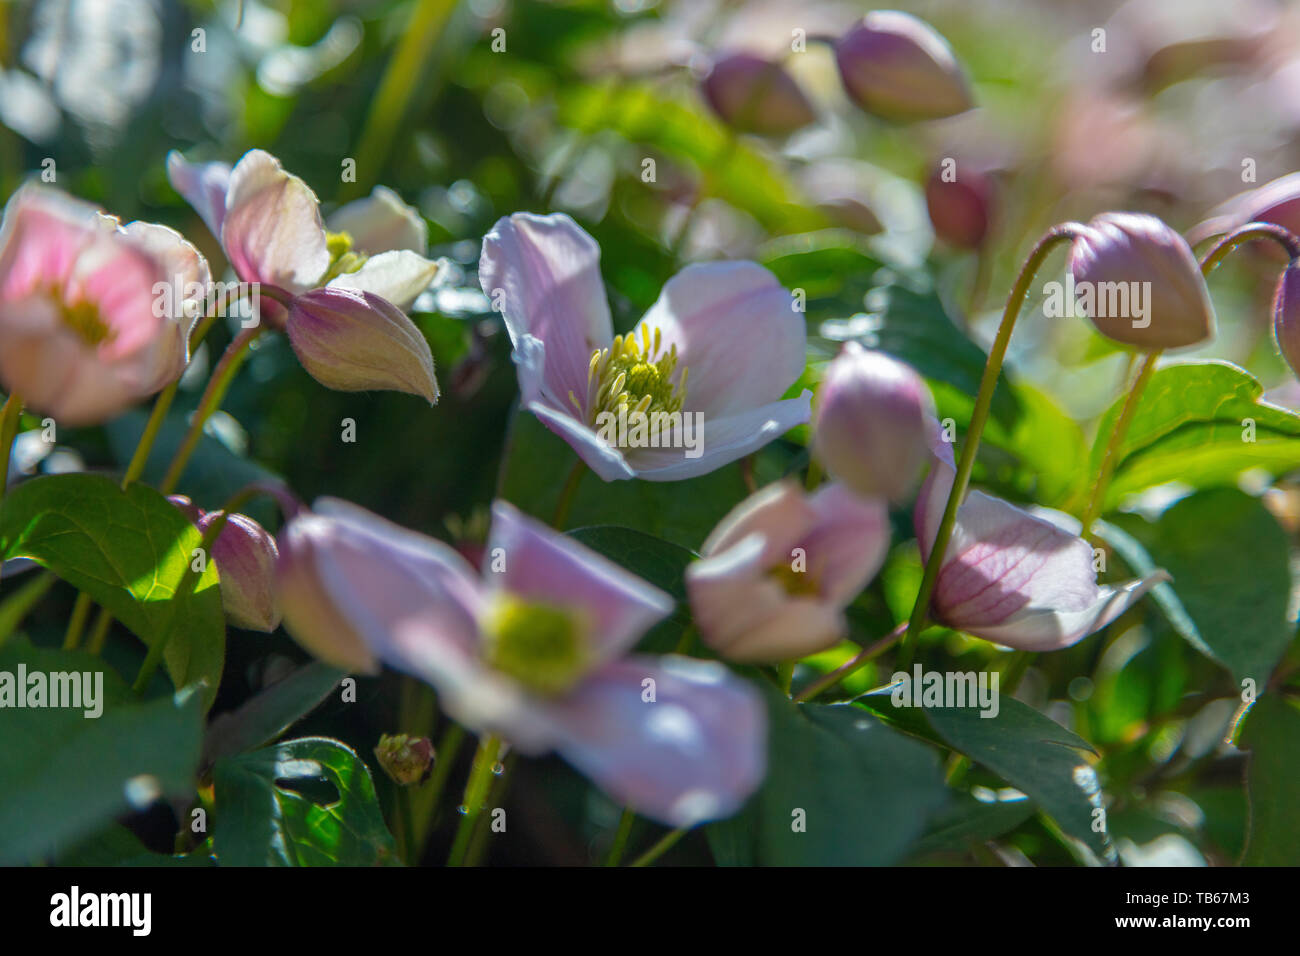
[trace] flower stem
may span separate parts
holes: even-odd
[[[1093,487],[1089,502],[1082,518],[1083,536],[1089,541],[1093,540],[1091,534],[1092,526],[1102,511],[1106,492],[1121,455],[1121,445],[1138,408],[1142,394],[1154,373],[1160,350],[1154,350],[1147,354],[1131,387],[1107,443],[1099,474]]]
[[[615,867],[619,865],[625,850],[635,818],[635,813],[630,806],[626,806],[623,810],[615,836],[609,852],[604,863],[605,867]]]
[[[57,579],[53,572],[44,571],[32,575],[32,579],[19,588],[0,605],[0,647],[4,643],[30,609],[43,597]]]
[[[665,853],[690,831],[681,827],[671,831],[658,841],[649,849],[630,864],[631,867],[645,867],[656,860]]]
[[[828,673],[810,685],[792,699],[796,702],[805,702],[813,699],[825,690],[837,684],[844,678],[860,669],[899,640],[905,632],[908,625],[904,622],[895,627],[891,632],[865,648],[860,653],[840,667]]]
[[[463,799],[463,813],[447,863],[450,867],[464,865],[476,822],[479,817],[488,794],[501,743],[500,737],[490,734],[482,739],[474,758]]]
[[[75,650],[79,646],[82,634],[93,602],[89,594],[80,591],[74,605],[62,646],[62,650]]]
[[[172,382],[156,398],[150,416],[122,479],[121,486],[124,489],[137,480],[143,472],[156,439],[160,431],[177,391],[177,382]]]
[[[12,452],[12,446],[16,437],[24,400],[15,392],[11,392],[0,410],[0,500],[3,500],[7,486],[9,465]]]
[[[1252,222],[1235,229],[1222,238],[1205,256],[1200,263],[1202,274],[1206,276],[1236,247],[1250,241],[1258,239],[1270,239],[1281,245],[1291,260],[1300,259],[1300,238],[1282,226],[1270,223]]]
[[[556,530],[563,531],[578,487],[587,470],[587,464],[580,458],[575,464],[569,474],[561,491],[551,523]]]
[[[810,456],[809,462],[805,478],[805,490],[811,492],[815,490],[819,485],[821,481],[822,471],[820,463],[816,458]]]
[[[902,640],[903,663],[910,659],[923,622],[929,610],[930,601],[955,523],[958,508],[966,493],[983,429],[986,423],[1009,340],[1033,279],[1048,254],[1056,245],[1073,239],[1083,227],[1076,223],[1064,223],[1051,228],[1036,244],[1023,265],[1009,296],[983,373],[953,484],[938,531],[927,560],[919,593]]]
[[[211,376],[192,419],[188,430],[158,489],[164,494],[169,494],[174,490],[202,435],[206,422],[220,406],[252,343],[263,330],[263,326],[259,325],[242,329],[226,349]]]
[[[789,697],[795,668],[797,664],[797,660],[791,659],[780,663],[777,670],[778,684],[783,693]]]

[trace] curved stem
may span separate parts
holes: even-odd
[[[570,472],[561,490],[551,524],[556,530],[563,531],[578,487],[587,470],[587,465],[580,457]]]
[[[89,594],[85,592],[80,592],[76,599],[62,645],[63,650],[75,650],[79,646],[81,638],[93,601]]]
[[[16,437],[24,400],[16,393],[10,393],[0,411],[0,501],[4,497],[8,480],[8,473],[13,443]]]
[[[480,816],[490,788],[493,772],[501,744],[499,736],[489,734],[482,739],[475,755],[464,793],[462,817],[447,862],[449,867],[464,865],[476,822]]]
[[[1073,239],[1083,227],[1075,222],[1052,227],[1036,244],[1023,265],[1007,301],[982,377],[953,484],[938,531],[926,564],[920,589],[903,638],[904,663],[911,657],[912,648],[929,608],[931,598],[955,522],[957,510],[966,493],[983,429],[987,419],[1001,368],[1013,329],[1029,290],[1030,284],[1048,254],[1056,245]]]
[[[1300,259],[1300,238],[1282,226],[1263,222],[1251,222],[1236,229],[1229,233],[1211,248],[1200,263],[1202,274],[1206,276],[1236,247],[1250,241],[1261,239],[1268,239],[1276,242],[1282,246],[1291,260]]]
[[[211,376],[192,419],[188,430],[158,489],[165,495],[174,490],[203,433],[204,426],[213,413],[219,408],[252,343],[262,331],[264,326],[260,325],[242,329],[226,349]]]
[[[658,841],[649,849],[629,865],[632,867],[643,867],[653,862],[665,853],[690,831],[680,828],[671,831]]]
[[[815,681],[793,698],[796,703],[809,701],[861,668],[898,641],[905,633],[907,626],[906,621],[895,627],[891,632],[865,648],[849,661]]]
[[[1129,391],[1108,441],[1098,477],[1093,487],[1089,502],[1082,518],[1083,536],[1091,542],[1091,526],[1100,515],[1109,484],[1121,456],[1121,446],[1140,403],[1141,395],[1154,373],[1160,350],[1154,350],[1147,354]]]
[[[166,387],[155,400],[150,416],[122,479],[121,486],[124,489],[139,478],[143,472],[156,439],[164,422],[178,388],[179,379]]]
[[[627,844],[635,817],[635,813],[631,807],[627,806],[623,810],[614,839],[607,857],[604,863],[605,867],[617,867],[621,860]]]

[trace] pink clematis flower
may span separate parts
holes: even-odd
[[[764,488],[737,506],[710,535],[702,549],[703,558],[688,567],[685,580],[693,614],[704,641],[728,659],[746,662],[773,662],[806,656],[834,645],[848,633],[843,610],[876,574],[885,559],[890,539],[889,517],[883,499],[864,499],[838,483],[826,484],[810,495],[787,480]]]
[[[503,312],[519,370],[522,405],[569,443],[601,479],[677,480],[708,473],[753,451],[810,417],[810,391],[794,399],[780,400],[804,369],[806,326],[790,295],[769,271],[750,261],[690,265],[668,281],[657,301],[627,336],[615,336],[599,270],[599,246],[570,217],[560,214],[541,216],[521,213],[499,220],[484,240],[479,270],[483,290]]]
[[[175,380],[187,365],[191,310],[185,301],[157,294],[179,275],[206,288],[209,268],[201,255],[177,233],[163,226],[136,222],[123,226],[116,219],[53,188],[31,184],[21,188],[9,199],[0,231],[0,379],[6,390],[18,393],[28,405],[71,426],[101,423]]]
[[[319,287],[352,289],[377,295],[405,310],[433,280],[441,264],[424,258],[424,248],[410,249],[419,216],[389,193],[387,205],[366,211],[350,204],[339,210],[344,222],[364,225],[366,242],[375,243],[383,235],[399,245],[353,251],[360,243],[343,232],[327,233],[316,195],[302,179],[287,172],[273,155],[255,148],[244,155],[233,168],[223,163],[191,164],[175,151],[168,155],[168,174],[174,188],[191,203],[221,243],[234,270],[242,281],[263,283],[296,295]]]
[[[278,553],[275,538],[250,517],[233,512],[212,545],[212,559],[217,564],[223,608],[229,622],[241,628],[269,633],[278,627],[281,615],[273,584]],[[172,495],[167,498],[203,533],[222,515],[222,511],[202,511],[186,496]]]
[[[475,731],[496,733],[525,754],[558,753],[617,799],[668,825],[685,826],[734,813],[761,781],[765,767],[765,713],[756,690],[718,664],[681,658],[629,655],[641,634],[673,610],[670,597],[614,564],[502,502],[495,503],[485,571],[481,577],[449,546],[392,524],[363,509],[334,499],[319,499],[310,512],[301,512],[281,531],[278,581],[286,628],[305,648],[337,666],[372,671],[382,662],[430,682],[447,714]]]
[[[970,491],[960,506],[931,601],[931,617],[939,623],[1009,647],[1031,651],[1049,651],[1068,647],[1112,622],[1156,585],[1170,578],[1163,570],[1121,585],[1097,585],[1093,550],[1079,535],[1078,523],[1067,515],[1039,508],[1033,514],[980,491]],[[956,474],[952,447],[941,439],[937,422],[931,419],[932,467],[918,498],[914,518],[923,560],[928,560]]]

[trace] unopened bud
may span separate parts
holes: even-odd
[[[868,14],[836,42],[836,58],[846,92],[863,110],[888,120],[903,122],[937,119],[960,114],[973,106],[968,82],[949,45],[932,27],[909,14],[896,11],[877,11]]]
[[[371,293],[345,288],[324,288],[294,297],[287,323],[287,335],[303,367],[322,385],[340,391],[393,390],[423,396],[432,404],[437,402],[439,394],[431,352],[426,340],[408,317],[388,301]]]
[[[814,415],[813,451],[830,473],[857,494],[866,497],[882,496],[897,501],[905,498],[915,483],[927,453],[925,422],[933,413],[931,397],[922,379],[909,367],[882,353],[865,349],[856,342],[846,342],[840,354],[829,364],[818,393]]]
[[[785,136],[813,122],[816,117],[813,108],[796,82],[781,65],[750,53],[732,53],[721,57],[715,61],[702,82],[702,90],[709,105],[724,122],[741,131],[770,136]]]
[[[374,750],[378,763],[392,780],[400,786],[412,786],[423,782],[429,776],[435,760],[435,752],[431,741],[425,737],[415,737],[404,734],[389,735],[385,733]]]
[[[1068,263],[1079,305],[1102,335],[1124,344],[1148,350],[1177,348],[1197,344],[1213,336],[1215,320],[1208,289],[1194,254],[1184,238],[1158,218],[1146,214],[1105,213],[1093,218],[1071,244]]]
[[[236,513],[229,516],[211,547],[211,557],[217,567],[223,606],[227,619],[237,627],[269,633],[278,627],[281,617],[280,607],[275,593],[274,580],[278,551],[274,537],[248,516]],[[204,512],[183,496],[172,496],[168,498],[203,534],[222,515],[222,511]]]
[[[992,179],[984,173],[964,168],[960,169],[954,178],[946,179],[941,168],[936,168],[926,183],[925,196],[929,217],[937,237],[950,245],[965,249],[975,249],[982,245],[988,234],[994,193]]]

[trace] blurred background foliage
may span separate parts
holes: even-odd
[[[1223,199],[1300,167],[1300,8],[1270,0],[1181,0],[1177,3],[929,0],[901,5],[945,34],[973,79],[978,109],[952,119],[902,128],[871,119],[847,103],[821,35],[835,36],[869,8],[860,2],[663,0],[222,0],[3,0],[0,4],[0,195],[51,167],[60,186],[117,214],[176,226],[222,268],[220,248],[165,179],[166,151],[232,162],[249,147],[267,148],[315,189],[328,209],[381,183],[396,190],[429,220],[432,254],[449,257],[455,274],[417,303],[415,317],[434,350],[444,397],[436,409],[396,393],[342,394],[315,385],[276,336],[254,351],[179,489],[209,508],[262,472],[282,476],[304,500],[331,493],[475,552],[497,491],[548,518],[573,455],[529,416],[515,417],[516,383],[504,330],[476,286],[479,240],[498,217],[517,211],[567,210],[598,239],[616,326],[629,329],[684,261],[752,257],[807,294],[810,364],[802,388],[848,337],[883,348],[914,365],[932,385],[941,413],[965,421],[1004,296],[1030,244],[1050,224],[1119,208],[1153,212],[1185,230]],[[1016,694],[1098,748],[1113,837],[1125,862],[1230,863],[1242,852],[1247,824],[1241,753],[1221,743],[1237,708],[1233,676],[1187,644],[1214,607],[1133,614],[1101,637],[1035,660]],[[1076,509],[1092,478],[1091,437],[1125,377],[1130,357],[1079,320],[1044,317],[1042,283],[1061,276],[1059,252],[1043,271],[1016,332],[975,479],[1010,499]],[[1184,494],[1157,466],[1150,481],[1131,479],[1109,543],[1131,571],[1149,560],[1205,575],[1232,553],[1248,579],[1287,565],[1297,492],[1281,480],[1261,499],[1227,489],[1199,491],[1181,505],[1211,515],[1236,507],[1246,525],[1211,525],[1215,546],[1190,547],[1164,509]],[[747,491],[806,462],[798,431],[746,463],[676,486],[583,484],[570,525],[621,524],[691,549]],[[946,776],[964,794],[906,858],[920,862],[1069,862],[1075,852],[1022,801],[998,799],[1007,777],[956,761]],[[510,786],[527,845],[503,852],[508,859],[584,863],[608,837],[619,810],[557,761],[520,763]],[[713,51],[742,48],[780,56],[818,109],[818,121],[781,142],[731,133],[705,106],[697,82]],[[1247,367],[1283,405],[1295,397],[1269,337],[1269,301],[1278,266],[1263,255],[1239,254],[1211,278],[1220,324],[1218,339],[1182,357],[1226,359]],[[922,186],[942,158],[988,174],[995,184],[991,232],[980,254],[934,240]],[[343,739],[367,759],[380,733],[403,729],[394,679],[363,679],[361,709],[328,702],[305,726]],[[907,616],[921,570],[912,543],[897,546],[882,577],[851,609],[855,638],[867,641]],[[238,704],[303,657],[286,638],[234,634],[216,713]],[[145,419],[140,411],[105,428],[61,433],[59,448],[25,470],[117,469],[128,457]],[[936,630],[927,651],[930,669],[1004,666],[989,644]],[[152,467],[166,463],[205,377],[188,378]],[[28,622],[34,640],[56,642],[73,593],[46,604]],[[1281,672],[1294,672],[1293,613],[1272,605],[1253,609],[1291,650]],[[1300,466],[1289,417],[1279,423],[1269,476]],[[683,841],[670,860],[728,859],[723,836]],[[1197,485],[1251,484],[1238,465],[1210,464]],[[217,329],[195,360],[203,371],[230,334]],[[868,667],[853,679],[862,691],[888,678]],[[853,650],[849,644],[810,663],[829,668]],[[806,52],[789,54],[794,30],[809,36]],[[357,441],[340,441],[343,420],[355,420]],[[108,655],[135,653],[124,634]],[[387,779],[376,778],[386,806],[395,798]]]

